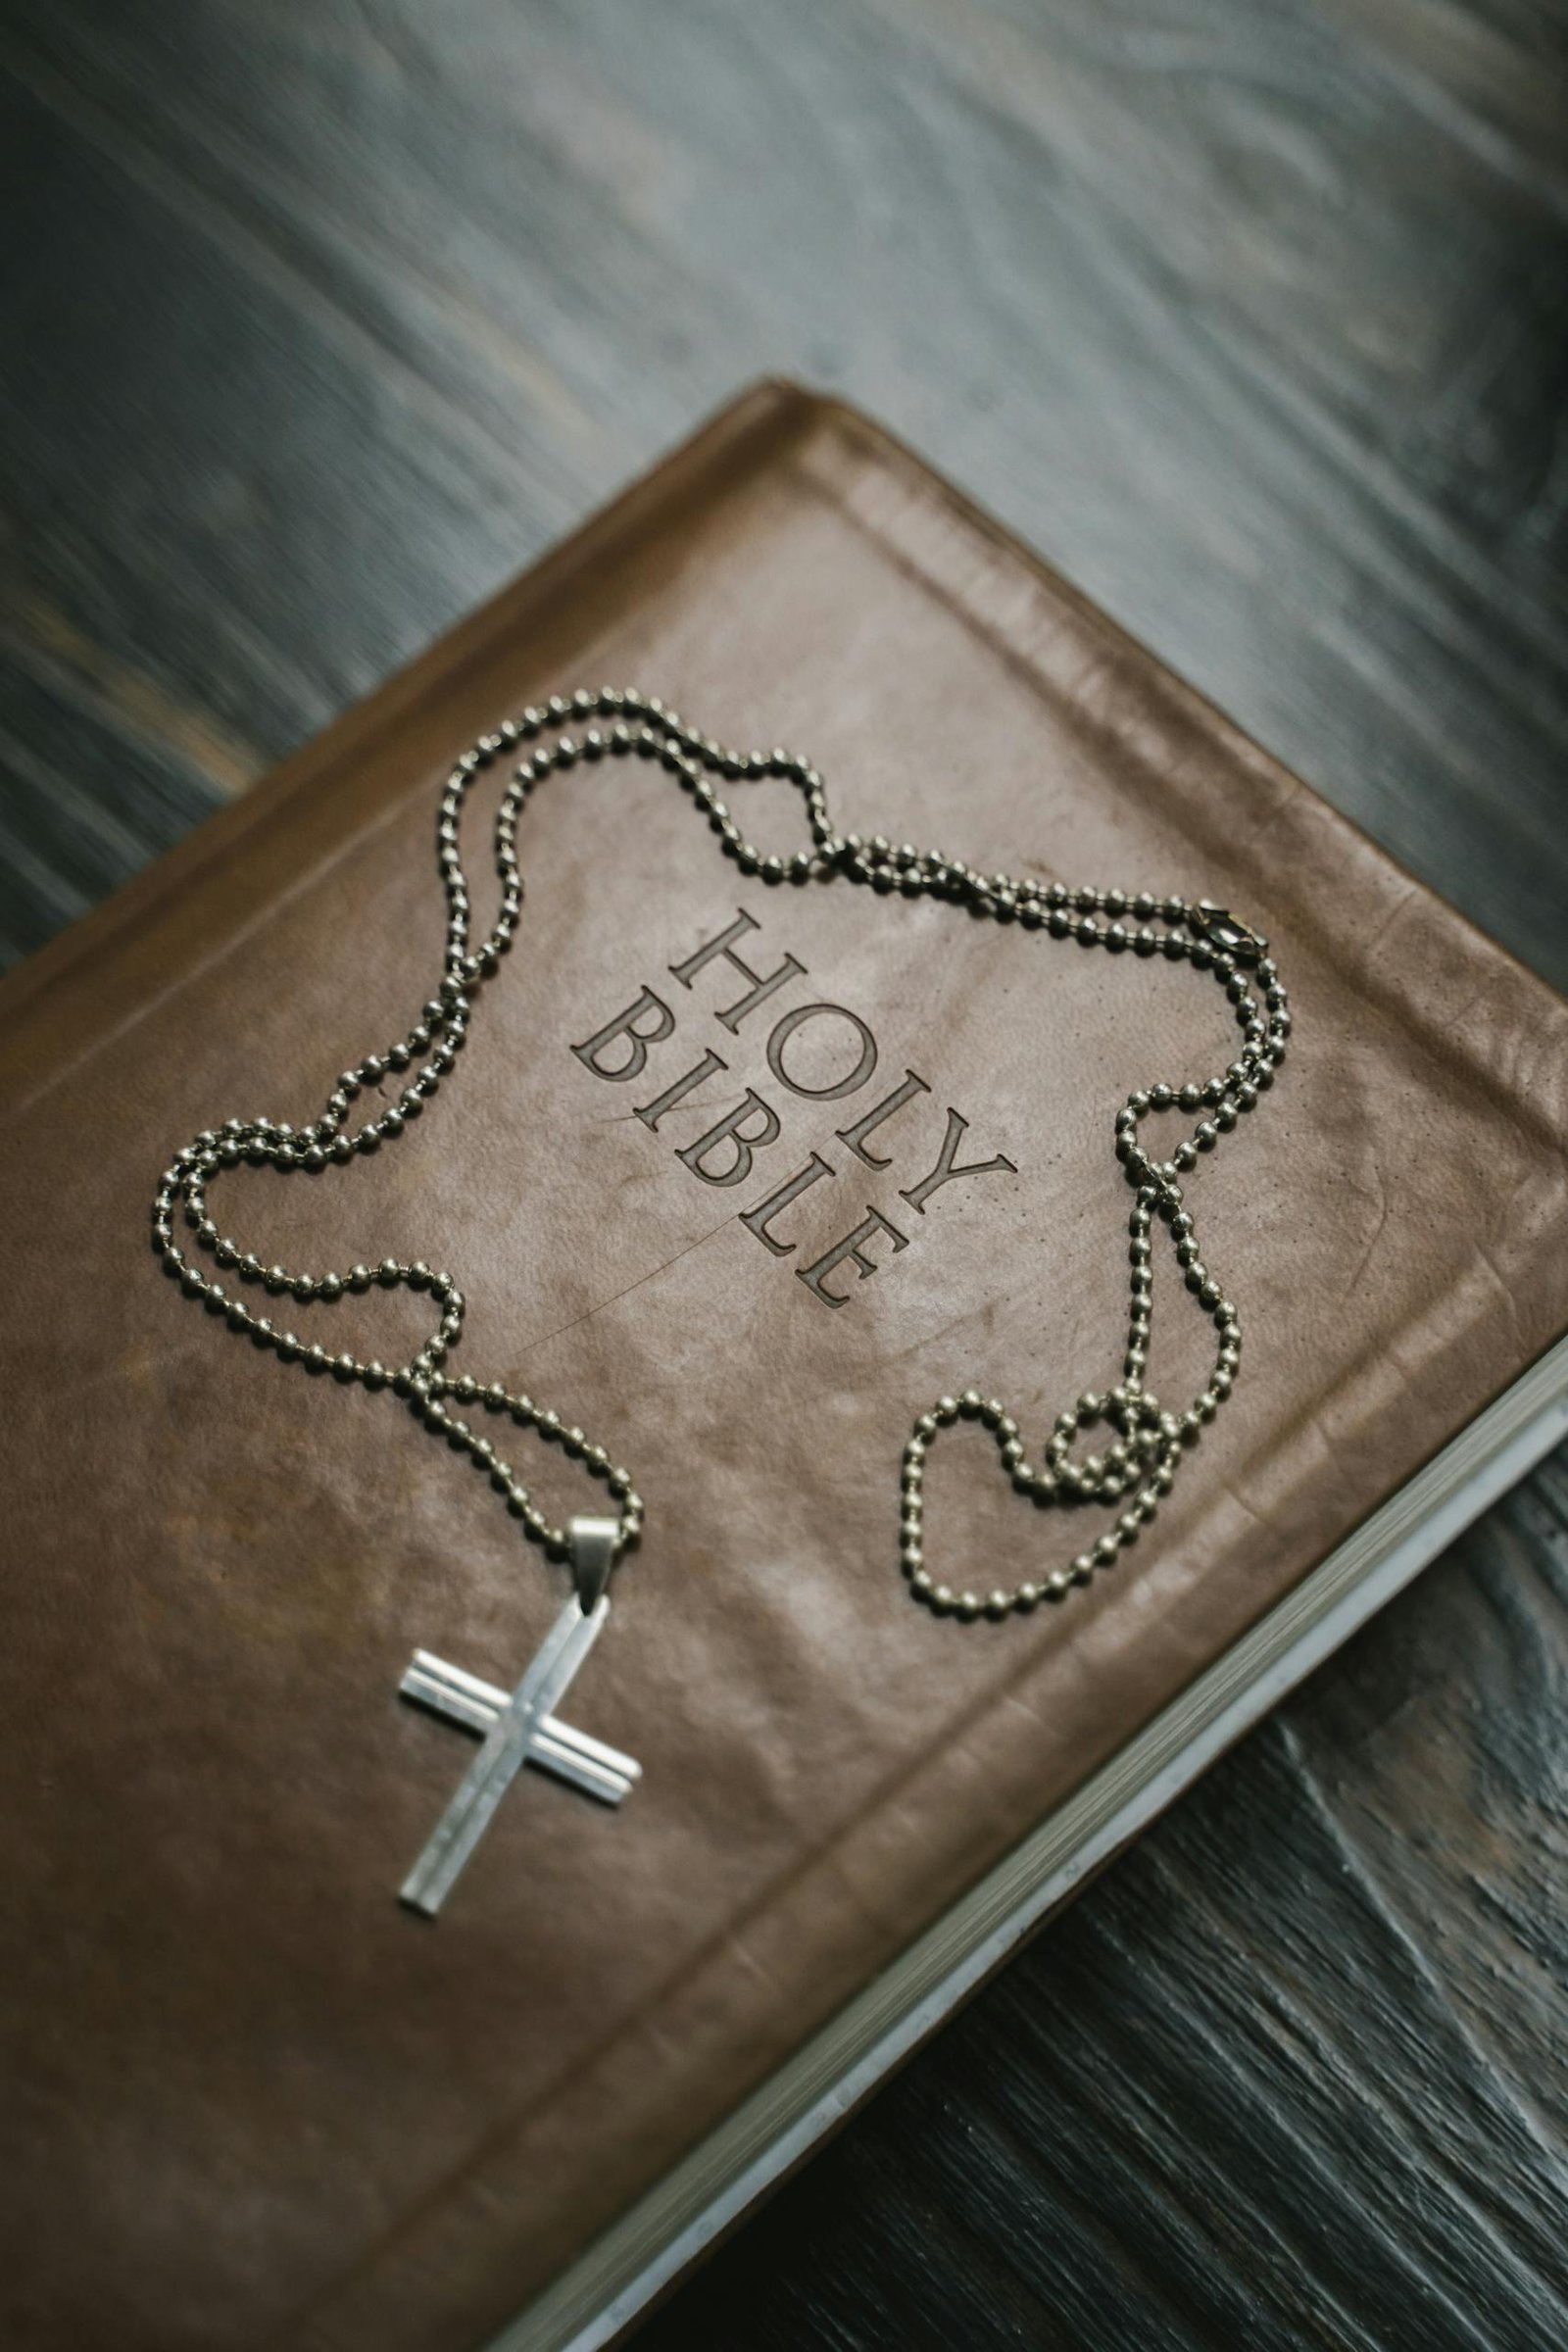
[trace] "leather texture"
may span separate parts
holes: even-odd
[[[418,664],[0,989],[6,1316],[7,1637],[1,1652],[5,2341],[19,2346],[467,2352],[1559,1335],[1568,1319],[1564,1215],[1568,1008],[863,418],[786,387],[761,387]],[[433,795],[452,753],[528,699],[603,678],[643,685],[723,739],[795,746],[822,766],[839,822],[1017,871],[1218,898],[1268,931],[1292,992],[1296,1035],[1279,1085],[1188,1185],[1205,1253],[1245,1323],[1239,1387],[1146,1539],[1064,1605],[998,1625],[938,1622],[907,1599],[898,1572],[899,1454],[913,1414],[969,1384],[1004,1397],[1036,1447],[1060,1406],[1120,1371],[1129,1198],[1111,1153],[1113,1112],[1131,1086],[1221,1068],[1234,1049],[1219,991],[1179,968],[1083,950],[844,884],[776,889],[739,874],[662,770],[608,763],[551,783],[523,817],[524,924],[453,1080],[395,1149],[316,1181],[243,1170],[213,1188],[223,1230],[298,1265],[420,1255],[457,1273],[470,1305],[457,1370],[527,1387],[633,1467],[649,1522],[565,1717],[642,1760],[644,1781],[614,1815],[531,1772],[517,1781],[435,1927],[393,1899],[471,1750],[396,1691],[416,1645],[510,1688],[566,1590],[469,1469],[388,1396],[315,1381],[229,1334],[162,1277],[146,1242],[149,1198],[173,1147],[228,1113],[309,1117],[340,1068],[408,1024],[440,967]],[[1008,1490],[984,1432],[960,1427],[930,1457],[927,1548],[938,1574],[982,1589],[1071,1556],[1098,1519],[1038,1512]],[[767,1056],[778,1015],[811,1002],[853,1011],[875,1038],[875,1076],[848,1098],[792,1093]],[[424,1327],[417,1300],[375,1293],[290,1314],[297,1330],[395,1361]],[[1151,1383],[1178,1407],[1201,1385],[1207,1332],[1159,1250]],[[745,1183],[718,1187],[679,1158],[752,1086],[781,1122]],[[650,987],[676,1020],[636,1083],[600,1078],[573,1053]],[[903,1232],[833,1310],[795,1276],[872,1209]],[[741,912],[754,969],[807,967],[731,1032],[717,1020],[747,986],[722,960],[670,973]],[[601,1490],[523,1438],[509,1449],[558,1510],[594,1509]],[[950,1105],[968,1122],[959,1160],[1006,1155],[1005,1169],[903,1200],[935,1165]],[[786,1047],[797,1083],[829,1085],[855,1031],[820,1020]],[[816,1152],[833,1169],[778,1216],[775,1256],[742,1219]],[[735,787],[770,844],[801,843],[800,807],[778,786]],[[927,1085],[868,1139],[873,1168],[838,1138],[912,1069]],[[728,1065],[652,1129],[632,1114],[711,1050]]]

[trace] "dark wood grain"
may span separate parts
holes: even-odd
[[[438,632],[748,377],[781,369],[844,389],[911,439],[1421,873],[1558,984],[1568,981],[1568,694],[1563,671],[1568,477],[1568,22],[1525,0],[669,0],[655,10],[597,0],[10,0],[0,18],[0,190],[6,223],[0,382],[0,953],[31,947]],[[644,2346],[828,2347],[1545,2347],[1568,2341],[1568,1474],[1559,1462],[1526,1484],[1115,1868],[645,2329]]]

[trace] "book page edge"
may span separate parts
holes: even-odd
[[[488,2342],[484,2352],[605,2352],[689,2269],[823,2140],[1087,1881],[1568,1435],[1568,1337],[1563,1337],[938,1920]]]

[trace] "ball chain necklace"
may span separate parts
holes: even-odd
[[[240,1163],[316,1174],[390,1144],[426,1111],[465,1045],[473,1003],[514,943],[523,900],[515,827],[532,792],[580,763],[634,757],[660,763],[705,813],[724,852],[744,871],[776,886],[846,877],[881,893],[945,900],[1040,936],[1144,959],[1159,956],[1206,974],[1225,991],[1242,1038],[1237,1057],[1217,1076],[1138,1088],[1115,1113],[1115,1151],[1135,1200],[1129,1216],[1130,1308],[1121,1381],[1103,1393],[1088,1391],[1059,1414],[1034,1465],[1011,1413],[975,1389],[941,1397],[915,1420],[901,1460],[901,1567],[910,1594],[939,1616],[999,1619],[1061,1600],[1135,1542],[1172,1487],[1181,1461],[1232,1392],[1240,1360],[1240,1318],[1200,1254],[1180,1178],[1255,1105],[1285,1055],[1291,1025],[1286,993],[1262,936],[1211,902],[979,873],[956,857],[835,830],[817,769],[786,751],[736,752],[700,733],[658,698],[605,688],[555,697],[481,737],[450,769],[439,805],[436,856],[448,906],[444,969],[438,988],[405,1035],[339,1075],[317,1118],[301,1128],[263,1116],[229,1118],[184,1145],[162,1177],[153,1205],[153,1245],[184,1292],[283,1361],[394,1396],[486,1477],[528,1538],[572,1568],[574,1592],[514,1692],[507,1693],[421,1650],[404,1678],[403,1693],[482,1738],[475,1761],[402,1890],[403,1900],[433,1916],[521,1763],[531,1763],[605,1802],[619,1803],[639,1775],[634,1760],[559,1721],[553,1713],[608,1615],[610,1573],[641,1534],[645,1508],[630,1475],[581,1430],[527,1395],[446,1368],[462,1338],[466,1299],[453,1274],[394,1258],[315,1274],[267,1264],[224,1234],[209,1210],[208,1186]],[[925,1562],[922,1492],[926,1455],[941,1430],[963,1417],[987,1427],[1015,1491],[1043,1507],[1122,1506],[1109,1528],[1071,1559],[1012,1588],[983,1592],[938,1581]],[[377,1287],[429,1294],[436,1327],[407,1362],[394,1368],[312,1344],[250,1303],[243,1293],[328,1302]],[[1148,1385],[1155,1220],[1164,1225],[1187,1289],[1214,1329],[1217,1352],[1205,1385],[1183,1413],[1165,1410]],[[554,1525],[465,1405],[553,1441],[603,1486],[613,1510]],[[474,946],[459,827],[475,777],[521,749],[493,822],[500,906],[491,931]],[[803,795],[813,846],[780,858],[750,842],[720,794],[721,783],[781,779]],[[1202,1116],[1162,1159],[1141,1140],[1146,1120],[1174,1110]],[[198,1249],[244,1288],[231,1290],[174,1237],[178,1212]],[[390,1083],[401,1090],[355,1126],[356,1100]],[[1111,1433],[1097,1450],[1074,1456],[1073,1440],[1099,1428]]]

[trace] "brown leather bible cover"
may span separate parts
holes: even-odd
[[[752,394],[517,585],[5,985],[0,1039],[5,1109],[7,1604],[0,1862],[4,2000],[4,2339],[12,2345],[468,2351],[1563,1331],[1567,1008],[896,445],[843,407],[768,387]],[[1131,1086],[1221,1067],[1234,1049],[1220,993],[1160,960],[1119,959],[847,885],[772,888],[739,874],[661,769],[610,762],[551,783],[519,827],[529,891],[520,937],[449,1087],[396,1148],[314,1182],[243,1170],[213,1193],[225,1230],[297,1265],[419,1256],[454,1269],[470,1302],[458,1370],[528,1388],[633,1466],[648,1530],[566,1713],[642,1761],[646,1778],[617,1814],[531,1773],[510,1792],[436,1926],[394,1900],[472,1750],[396,1692],[416,1644],[510,1687],[566,1590],[468,1469],[389,1396],[314,1381],[227,1332],[163,1278],[148,1246],[148,1200],[174,1146],[230,1113],[311,1117],[340,1068],[405,1028],[440,969],[433,794],[454,751],[530,699],[605,677],[659,693],[721,739],[799,747],[825,770],[839,822],[1018,871],[1221,899],[1271,934],[1297,1011],[1293,1051],[1274,1093],[1190,1182],[1208,1258],[1244,1317],[1242,1379],[1152,1533],[1088,1589],[1028,1618],[961,1627],[912,1605],[898,1576],[899,1453],[914,1413],[970,1383],[1004,1397],[1037,1445],[1060,1405],[1120,1376],[1129,1197],[1110,1152],[1113,1112]],[[939,1574],[984,1589],[1069,1556],[1084,1526],[1014,1496],[982,1431],[959,1430],[931,1455],[927,1545]],[[765,1053],[776,1011],[809,1001],[851,1010],[875,1038],[876,1075],[848,1101],[791,1093]],[[424,1329],[418,1300],[377,1293],[290,1314],[307,1335],[395,1361]],[[752,1084],[782,1123],[744,1183],[717,1187],[677,1156]],[[716,1019],[746,985],[717,959],[681,984],[669,970],[741,911],[760,973],[794,956],[806,975],[732,1032]],[[1206,1333],[1160,1250],[1151,1385],[1179,1406],[1200,1386]],[[649,986],[676,1015],[638,1085],[600,1077],[572,1053]],[[833,1309],[796,1276],[872,1207],[905,1235]],[[936,1161],[949,1106],[969,1122],[961,1154],[1015,1164],[906,1201]],[[870,1139],[886,1167],[857,1159],[837,1135],[912,1069],[927,1085]],[[777,1220],[775,1255],[742,1218],[816,1152],[832,1170]],[[555,1451],[512,1448],[559,1510],[593,1508],[596,1491]],[[712,1049],[728,1066],[652,1129],[632,1112]],[[801,840],[799,804],[758,785],[746,813],[780,848]]]

